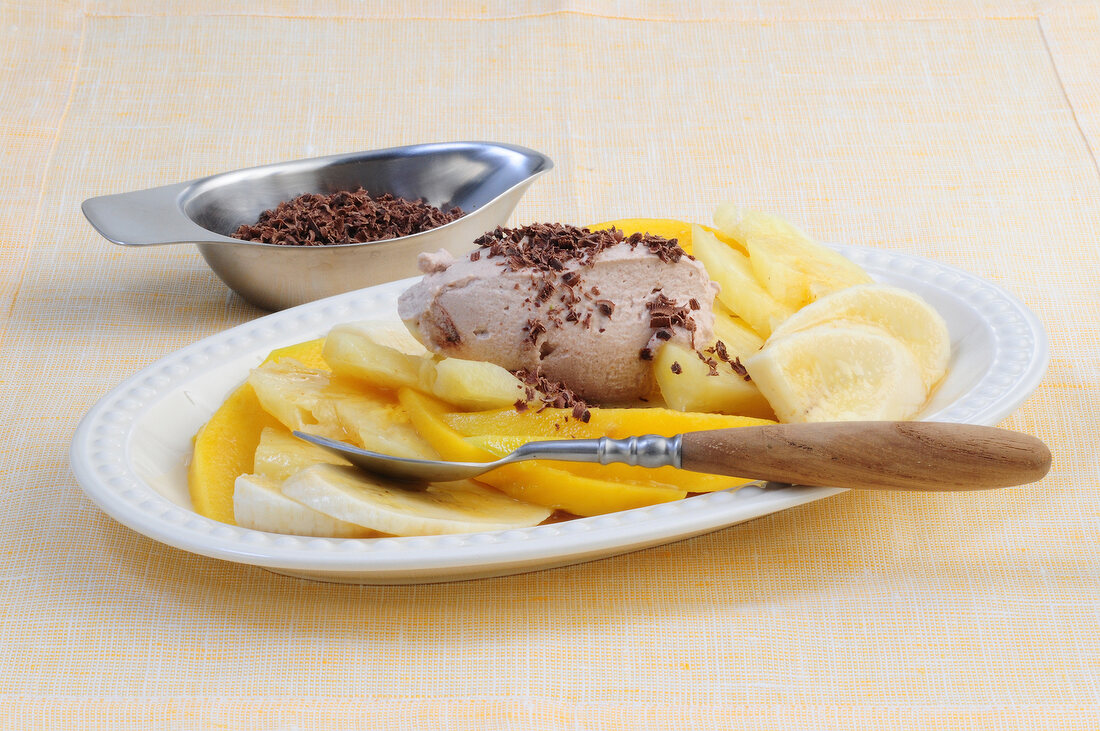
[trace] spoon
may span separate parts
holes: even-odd
[[[949,423],[948,422],[839,422],[768,425],[690,432],[670,437],[647,435],[618,440],[607,438],[531,442],[493,462],[457,462],[400,458],[363,450],[343,442],[295,431],[295,436],[335,452],[364,471],[406,481],[443,482],[472,478],[506,464],[533,459],[626,464],[648,467],[671,466],[692,471],[793,484],[862,489],[889,489],[951,491],[1005,487],[1039,480],[1048,472],[1052,458],[1045,444],[1033,436],[994,427]]]

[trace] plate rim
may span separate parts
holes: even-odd
[[[208,557],[287,571],[355,573],[360,579],[390,579],[413,573],[438,572],[435,578],[416,577],[413,581],[447,581],[449,571],[512,573],[598,558],[705,533],[844,491],[836,488],[769,486],[765,489],[781,506],[744,517],[731,517],[732,503],[754,497],[762,487],[703,494],[680,501],[524,529],[441,536],[347,539],[283,536],[223,524],[175,504],[142,481],[133,470],[130,454],[133,428],[143,411],[204,373],[201,367],[217,356],[233,356],[248,340],[279,340],[275,324],[298,317],[300,326],[282,338],[284,344],[301,340],[301,326],[331,326],[341,311],[352,319],[364,319],[363,312],[353,311],[360,300],[395,294],[417,278],[409,278],[325,298],[251,320],[194,342],[162,357],[123,380],[94,403],[76,427],[69,450],[70,467],[81,489],[100,509],[127,528],[170,546]],[[999,346],[992,364],[979,382],[980,387],[966,393],[979,404],[968,413],[971,423],[994,425],[1017,409],[1035,391],[1046,372],[1050,348],[1043,323],[1022,301],[998,285],[959,268],[913,255],[871,247],[828,245],[871,270],[935,281],[976,308],[996,303],[995,321],[983,317],[1003,346],[1007,328],[1028,335],[1025,348],[1007,351]],[[958,400],[929,416],[944,421],[957,421]]]

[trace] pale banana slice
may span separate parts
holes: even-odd
[[[855,323],[880,327],[898,339],[911,350],[921,367],[922,379],[926,389],[930,389],[945,375],[951,351],[950,337],[946,323],[939,313],[919,296],[906,290],[886,285],[874,283],[853,286],[827,295],[798,311],[782,323],[772,334],[772,338],[779,338],[794,332],[825,324],[844,326]]]
[[[919,410],[927,395],[921,375],[921,368],[911,350],[879,327],[852,324],[811,328],[770,340],[761,351],[744,361],[745,368],[782,422],[805,422],[859,420],[902,420],[910,418]]]
[[[550,509],[518,501],[469,481],[433,484],[421,491],[411,491],[380,478],[368,477],[352,468],[318,464],[304,469],[283,483],[282,490],[285,495],[335,518],[393,535],[404,536],[452,534],[520,528],[539,524],[552,513]]]
[[[284,495],[280,490],[278,481],[265,475],[240,475],[235,482],[233,498],[234,504],[234,519],[239,526],[251,529],[282,534],[325,537],[340,537],[353,538],[376,537],[382,534],[362,526],[338,520],[304,505]]]

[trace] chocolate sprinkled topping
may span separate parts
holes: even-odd
[[[533,268],[545,271],[562,269],[566,263],[576,262],[582,266],[590,266],[595,256],[604,250],[624,241],[622,232],[616,229],[594,231],[584,228],[556,223],[538,223],[512,229],[500,227],[477,238],[474,243],[488,251],[489,258],[503,257],[509,269]],[[625,241],[634,249],[640,244],[665,261],[678,261],[685,253],[675,240],[647,234],[634,234]]]
[[[651,348],[647,347],[641,349],[639,353],[639,357],[643,360],[648,361],[653,360],[654,354]]]
[[[539,410],[550,407],[555,408],[571,408],[573,417],[587,423],[591,416],[586,402],[574,392],[562,383],[548,379],[538,370],[521,369],[513,372],[525,385],[525,394],[528,402],[538,399],[542,402],[542,406]],[[521,412],[528,408],[526,402],[518,401],[515,408]],[[518,407],[523,402],[523,408]]]
[[[601,294],[598,285],[579,290],[583,277],[579,270],[592,266],[597,255],[608,248],[624,243],[632,248],[642,247],[665,262],[675,262],[686,255],[675,239],[638,233],[625,238],[622,231],[614,228],[596,231],[557,223],[538,223],[512,229],[499,227],[481,236],[473,242],[480,248],[470,257],[475,260],[483,254],[489,259],[495,259],[508,271],[531,270],[535,272],[533,287],[536,294],[524,302],[539,307],[557,295],[563,306],[560,311],[555,307],[548,319],[549,323],[577,322],[587,330],[591,327],[592,308],[610,318],[617,305],[609,299],[595,300]],[[528,328],[528,340],[536,337]],[[582,306],[586,299],[591,305]]]
[[[475,262],[479,260],[481,255],[480,250],[474,250],[470,255],[470,261]]]
[[[678,375],[682,373],[682,366],[675,360],[670,367],[671,372]]]
[[[271,244],[303,246],[339,245],[384,240],[415,234],[442,226],[463,216],[464,212],[457,207],[444,211],[422,200],[412,201],[387,194],[373,196],[360,187],[353,191],[339,191],[328,195],[304,194],[278,204],[275,208],[263,211],[254,225],[243,224],[229,236],[234,238]]]
[[[694,311],[697,311],[701,309],[701,305],[696,298],[691,298],[688,304],[689,308]]]

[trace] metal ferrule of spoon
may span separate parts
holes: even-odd
[[[1034,436],[992,427],[938,422],[834,422],[806,424],[776,424],[692,432],[668,437],[649,435],[617,439],[610,438],[540,441],[528,443],[493,462],[457,462],[402,458],[372,452],[332,439],[296,431],[294,436],[331,450],[366,472],[406,481],[443,482],[472,478],[507,464],[533,459],[607,464],[616,463],[652,468],[668,466],[699,472],[784,483],[863,489],[894,489],[947,491],[996,488],[1022,484],[1040,479],[1048,472],[1052,458],[1046,445]]]

